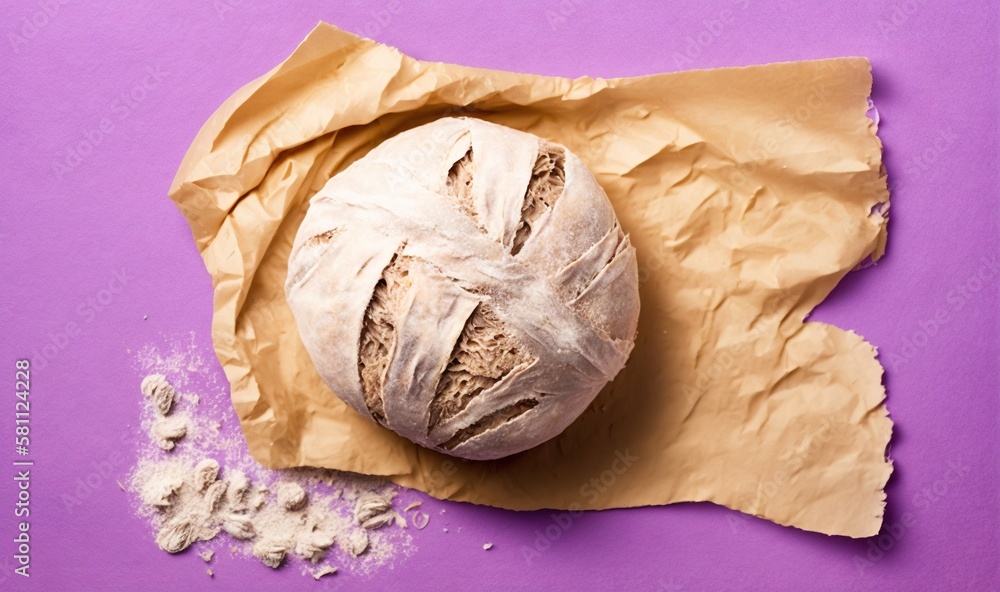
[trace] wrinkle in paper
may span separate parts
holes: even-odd
[[[874,124],[866,116],[872,77],[867,59],[849,58],[677,73],[626,79],[566,79],[484,70],[415,60],[392,49],[321,23],[283,63],[236,93],[205,124],[182,163],[169,193],[188,220],[215,287],[213,338],[252,455],[270,469],[307,465],[379,475],[438,497],[514,509],[594,509],[708,501],[800,529],[857,537],[873,535],[880,529],[891,462],[884,456],[891,432],[875,348],[854,333],[804,319],[848,271],[884,249],[888,193]],[[494,462],[462,462],[413,445],[352,411],[324,386],[306,353],[282,291],[289,252],[309,198],[334,174],[395,133],[447,115],[467,115],[520,129],[565,145],[583,158],[607,192],[639,255],[642,308],[637,343],[627,366],[578,420],[558,437],[530,451]]]

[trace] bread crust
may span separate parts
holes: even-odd
[[[581,160],[566,148],[523,132],[471,118],[445,118],[407,131],[389,139],[334,177],[314,196],[292,247],[285,290],[303,342],[323,381],[351,408],[416,443],[458,457],[481,460],[499,458],[531,448],[561,433],[623,367],[634,345],[639,313],[638,276],[635,249],[619,225],[608,197]]]

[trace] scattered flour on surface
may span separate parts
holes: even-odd
[[[323,469],[307,468],[274,471],[261,467],[250,456],[228,397],[228,385],[217,378],[218,370],[204,361],[192,335],[189,343],[178,341],[165,349],[148,346],[137,352],[136,369],[142,378],[136,383],[137,401],[142,402],[140,431],[149,437],[139,442],[138,459],[125,488],[133,495],[136,513],[150,522],[156,544],[167,553],[182,553],[194,547],[196,556],[209,563],[224,548],[234,556],[253,558],[274,569],[297,564],[302,574],[318,579],[341,573],[369,575],[381,567],[392,568],[396,559],[408,557],[415,549],[404,518],[393,505],[401,488],[377,478]],[[420,503],[408,505],[402,512],[414,511]]]

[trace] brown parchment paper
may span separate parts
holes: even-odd
[[[187,218],[215,286],[213,338],[251,454],[270,469],[308,465],[383,476],[437,497],[515,509],[596,509],[706,500],[782,524],[819,532],[860,537],[879,532],[891,465],[885,455],[891,431],[875,349],[855,333],[804,319],[850,269],[883,252],[888,194],[874,125],[866,116],[872,80],[867,59],[851,58],[686,72],[615,80],[542,77],[418,61],[385,46],[320,23],[287,60],[231,97],[203,126],[181,165],[169,194]],[[445,116],[465,115],[503,124],[564,144],[583,158],[601,182],[638,251],[642,309],[637,344],[627,366],[570,429],[540,447],[497,462],[464,462],[417,447],[353,412],[322,384],[301,342],[283,292],[287,256],[310,197],[325,181],[383,140],[405,129]]]

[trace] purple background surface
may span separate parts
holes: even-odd
[[[35,0],[0,6],[0,70],[2,318],[0,428],[13,433],[14,360],[32,357],[32,578],[13,575],[13,441],[0,436],[0,589],[35,590],[362,588],[725,590],[989,590],[998,588],[998,332],[998,104],[998,3],[917,0],[837,2],[711,0],[692,4],[558,0],[417,3],[404,0],[257,3],[235,0],[150,3]],[[609,77],[848,55],[866,55],[874,64],[875,92],[893,195],[888,254],[877,266],[851,273],[812,318],[855,330],[879,347],[887,369],[888,405],[896,426],[890,450],[896,469],[889,483],[886,527],[881,538],[854,541],[784,528],[705,503],[585,514],[529,564],[521,554],[552,521],[547,512],[521,513],[430,500],[433,515],[446,506],[452,533],[432,527],[415,535],[416,553],[368,579],[342,574],[322,585],[292,570],[274,572],[254,562],[221,557],[209,581],[197,556],[170,557],[159,550],[112,480],[125,477],[134,458],[137,377],[132,350],[190,334],[210,360],[211,283],[181,215],[165,195],[176,168],[202,122],[235,90],[282,60],[320,19],[393,45],[418,58],[552,75]],[[113,465],[113,475],[69,509],[62,498],[104,463]],[[99,143],[78,161],[68,154],[105,122]],[[120,98],[145,85],[139,101]],[[79,333],[64,337],[70,322]]]

